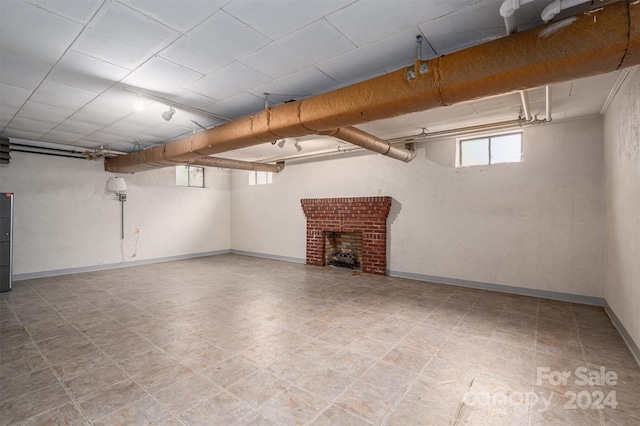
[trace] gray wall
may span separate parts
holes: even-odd
[[[247,172],[232,172],[231,219],[231,249],[303,259],[305,255],[305,219],[300,206],[300,198],[387,195],[395,199],[389,219],[388,269],[397,272],[426,275],[598,297],[602,297],[603,229],[603,157],[601,116],[528,128],[524,131],[524,163],[454,169],[456,140],[448,139],[425,143],[420,148],[416,159],[408,164],[374,154],[359,154],[300,164],[288,164],[271,185],[249,186]]]
[[[606,234],[604,291],[607,302],[637,345],[640,345],[640,68],[635,66],[606,113],[604,122],[606,194],[605,199],[605,230]]]
[[[116,201],[114,194],[106,193],[106,182],[112,174],[104,171],[102,161],[89,161],[14,152],[9,166],[0,166],[0,192],[15,192],[14,273],[19,275],[73,268],[80,268],[147,260],[229,249],[230,172],[206,169],[206,188],[188,188],[175,186],[175,168],[168,168],[132,175],[124,175],[128,188],[125,206],[125,254],[132,255],[134,247],[136,226],[141,228],[137,257],[130,259],[122,256],[120,244],[120,203]]]

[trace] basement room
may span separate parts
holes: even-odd
[[[640,0],[0,0],[0,425],[386,425],[639,425],[640,415]]]

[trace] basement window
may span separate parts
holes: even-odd
[[[470,139],[458,139],[457,143],[456,162],[456,167],[464,167],[505,163],[522,162],[522,132],[515,133],[478,137]]]
[[[271,184],[272,180],[273,172],[253,171],[249,171],[249,185],[258,185]]]
[[[176,185],[181,186],[193,187],[197,187],[204,188],[204,167],[201,167],[185,165],[183,166],[176,166]]]

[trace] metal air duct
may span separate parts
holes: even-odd
[[[280,105],[167,144],[105,161],[106,170],[117,172],[135,172],[193,161],[199,158],[287,137],[298,137],[435,108],[486,97],[609,72],[640,63],[640,2],[625,0],[608,5],[586,13],[548,24],[428,61],[419,61],[412,66],[359,83],[306,99]]]

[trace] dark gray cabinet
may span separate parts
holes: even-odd
[[[10,291],[12,287],[12,248],[13,226],[13,202],[14,198],[12,193],[0,193],[0,292]]]

